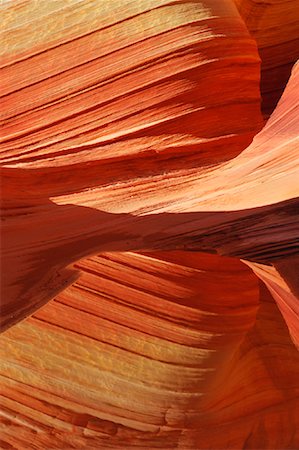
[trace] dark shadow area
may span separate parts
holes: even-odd
[[[43,180],[38,170],[35,178],[35,171],[4,168],[1,189],[2,199],[1,254],[1,312],[3,329],[25,317],[53,297],[70,284],[74,282],[79,273],[71,266],[80,259],[102,252],[145,251],[167,251],[178,250],[214,253],[267,264],[298,254],[298,200],[294,199],[263,207],[236,211],[223,211],[172,213],[148,213],[142,216],[126,213],[115,214],[91,208],[71,204],[59,205],[52,202],[46,194],[53,179],[49,183],[45,174]],[[63,186],[62,181],[57,185]]]

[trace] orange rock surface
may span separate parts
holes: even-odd
[[[2,4],[3,32],[1,55],[1,197],[3,213],[1,231],[1,387],[2,447],[20,449],[80,448],[171,449],[293,449],[299,447],[299,356],[295,346],[299,346],[298,228],[299,65],[295,66],[279,103],[266,125],[260,110],[260,55],[262,59],[262,88],[264,117],[272,111],[287,81],[286,70],[273,79],[274,68],[294,61],[296,48],[285,39],[295,2],[266,4],[262,21],[258,20],[261,4],[243,0],[174,0],[99,0],[40,2],[19,0]],[[298,38],[296,24],[290,31],[292,43]],[[281,32],[277,28],[277,16],[282,22]]]
[[[2,337],[2,367],[1,371],[3,418],[2,439],[16,448],[174,448],[186,449],[217,448],[295,448],[298,438],[298,374],[299,354],[291,342],[282,318],[269,293],[245,265],[233,259],[196,253],[190,255],[185,252],[170,252],[158,254],[108,253],[88,259],[77,265],[83,272],[78,281],[32,317],[10,329]]]
[[[255,39],[257,43],[262,62],[261,79],[261,91],[263,100],[262,107],[265,117],[270,115],[277,103],[289,78],[293,64],[299,59],[299,8],[297,0],[289,0],[285,1],[273,0],[262,1],[260,0],[234,0],[250,32]]]

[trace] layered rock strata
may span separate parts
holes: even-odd
[[[32,317],[7,331],[2,338],[1,371],[3,419],[2,439],[15,448],[146,448],[177,449],[220,448],[295,448],[298,441],[298,393],[299,355],[289,338],[288,331],[270,294],[247,267],[235,259],[196,253],[191,255],[181,251],[158,254],[108,253],[86,260],[76,266],[83,272],[80,279]]]
[[[234,0],[250,32],[255,39],[257,43],[262,62],[261,79],[261,91],[263,100],[262,107],[265,117],[268,117],[272,112],[282,94],[291,72],[293,64],[299,59],[299,9],[297,0],[280,1],[274,0],[263,1],[257,0]]]
[[[2,248],[1,313],[2,343],[1,388],[2,448],[77,448],[282,449],[298,447],[298,355],[289,335],[297,346],[299,341],[298,316],[298,143],[299,67],[295,66],[284,94],[264,129],[260,106],[260,63],[255,36],[262,59],[262,91],[265,115],[271,112],[286,81],[283,71],[271,85],[269,75],[282,63],[280,43],[287,42],[283,31],[271,47],[270,18],[257,23],[249,2],[236,2],[242,18],[232,0],[176,1],[163,0],[58,2],[19,1],[2,4],[5,36],[1,57],[2,133],[1,138]],[[289,21],[289,13],[283,14],[283,29]],[[295,51],[288,56],[293,62]]]

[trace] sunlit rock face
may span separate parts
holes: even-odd
[[[299,385],[298,228],[299,66],[295,66],[281,98],[296,51],[295,2],[263,4],[257,2],[225,0],[181,1],[156,0],[68,1],[42,2],[17,0],[1,4],[4,36],[1,51],[1,173],[2,177],[1,278],[1,447],[18,449],[83,448],[165,449],[293,449],[299,447],[298,398]],[[262,61],[263,116],[260,109],[260,57]],[[281,99],[267,123],[265,119]]]

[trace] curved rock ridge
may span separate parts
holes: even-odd
[[[155,254],[107,253],[82,261],[75,266],[83,273],[79,280],[33,316],[2,334],[1,381],[3,427],[0,438],[16,449],[31,448],[138,448],[185,449],[296,448],[298,441],[298,397],[299,354],[289,339],[287,330],[269,293],[248,268],[236,259],[196,253],[191,255],[184,252],[159,252]]]
[[[231,0],[198,2],[178,1],[114,1],[107,9],[107,1],[94,2],[70,2],[68,7],[63,0],[38,9],[35,1],[12,3],[4,8],[6,39],[2,48],[2,86],[3,91],[1,163],[4,217],[3,234],[3,266],[5,270],[3,291],[2,324],[4,328],[25,317],[75,280],[77,274],[65,267],[90,254],[105,250],[143,250],[155,247],[182,248],[182,242],[158,242],[170,225],[159,212],[174,214],[194,211],[185,201],[198,190],[214,165],[231,159],[247,146],[262,123],[259,107],[259,60],[255,45]],[[182,222],[193,222],[187,216]]]
[[[299,261],[298,257],[287,258],[272,266],[266,266],[254,263],[247,263],[253,270],[256,274],[266,285],[276,301],[279,308],[288,325],[291,336],[295,345],[299,350],[299,304],[298,300],[299,296],[299,286],[298,273]]]
[[[299,10],[297,0],[280,1],[272,0],[263,1],[257,0],[234,0],[250,32],[255,39],[257,43],[262,62],[261,79],[262,107],[265,117],[268,117],[272,112],[281,96],[289,78],[293,64],[299,59]]]
[[[237,0],[59,0],[44,2],[17,0],[2,3],[1,72],[1,273],[1,382],[1,448],[16,449],[84,448],[89,449],[246,449],[291,450],[299,447],[299,355],[293,343],[299,348],[299,259],[298,179],[299,173],[299,64],[295,65],[285,90],[269,120],[265,122],[281,94],[297,52],[296,2]],[[262,116],[260,108],[260,56],[262,60]]]
[[[258,86],[259,63],[255,45],[231,2],[206,1],[207,9],[199,2],[164,2],[158,7],[149,2],[138,4],[143,10],[133,14],[131,1],[117,23],[106,23],[109,17],[102,15],[96,29],[87,33],[85,20],[68,30],[70,40],[58,46],[50,40],[34,43],[29,56],[17,41],[7,43],[11,56],[5,67],[17,76],[24,64],[22,83],[28,83],[5,96],[2,160],[4,221],[3,229],[3,266],[6,271],[3,286],[2,327],[5,328],[27,316],[75,280],[78,274],[70,267],[76,260],[101,251],[163,250],[180,249],[207,251],[267,263],[296,253],[298,217],[296,211],[297,180],[298,166],[294,163],[298,141],[298,67],[294,72],[288,87],[271,120],[245,151],[241,152],[261,126]],[[80,46],[86,37],[104,39],[102,34],[109,30],[109,41],[120,32],[119,26],[128,20],[126,13],[135,21],[134,31],[140,31],[139,39],[129,33],[130,42],[117,39],[117,49],[92,46],[93,56],[81,52],[69,67],[52,68],[53,54],[60,61],[61,51],[72,52],[68,45]],[[26,64],[33,62],[42,57],[45,70],[32,80],[33,71],[26,71]],[[156,17],[158,26],[147,28],[144,24],[144,17]],[[22,24],[30,35],[35,33],[34,22]],[[66,16],[65,26],[75,18]],[[11,79],[11,89],[19,82]],[[169,28],[161,32],[161,23]],[[71,64],[64,57],[61,64]],[[166,11],[170,18],[164,23]],[[89,65],[96,59],[96,66]]]

